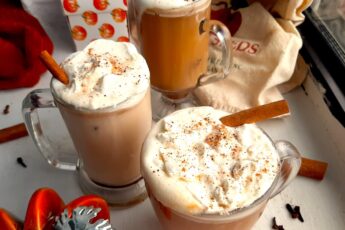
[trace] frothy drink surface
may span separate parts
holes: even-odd
[[[248,125],[232,128],[223,125],[219,120],[225,113],[209,107],[198,107],[178,111],[161,120],[153,129],[146,140],[142,152],[142,171],[146,182],[153,196],[165,206],[186,214],[218,214],[223,215],[239,208],[246,207],[262,196],[271,186],[279,171],[280,163],[280,158],[270,139],[256,125]]]
[[[140,178],[140,152],[142,144],[151,126],[150,84],[149,79],[150,75],[146,62],[131,43],[118,43],[108,40],[96,40],[88,45],[84,50],[71,55],[61,64],[70,79],[70,84],[66,86],[55,80],[52,83],[53,92],[57,99],[57,104],[64,119],[85,171],[92,180],[100,184],[110,186],[121,186],[129,184]]]
[[[190,9],[194,9],[192,8],[198,9],[202,3],[203,4],[204,4],[211,1],[212,0],[136,0],[136,4],[141,6],[140,7],[140,13],[141,13],[148,9],[155,9],[158,14],[160,9],[162,13],[166,10],[171,12],[171,10],[179,9],[178,13],[179,12],[184,12],[186,14],[194,12]],[[181,11],[181,9],[186,9],[186,11]]]

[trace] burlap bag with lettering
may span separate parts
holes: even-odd
[[[293,85],[286,85],[293,75],[299,50],[303,44],[300,36],[293,23],[288,20],[278,19],[274,19],[270,13],[259,3],[254,3],[247,7],[239,10],[236,17],[238,26],[230,26],[233,34],[233,53],[234,57],[232,70],[230,74],[226,79],[197,88],[193,93],[202,105],[209,105],[230,112],[234,112],[256,106],[280,100],[283,98],[277,86],[284,84],[286,89],[291,89],[302,81],[303,75],[298,75],[294,81]]]

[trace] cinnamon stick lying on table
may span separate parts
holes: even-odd
[[[318,180],[322,180],[324,177],[327,170],[328,164],[328,163],[320,161],[310,159],[302,157],[302,160],[300,169],[298,173],[299,176],[302,176]]]
[[[28,134],[24,123],[22,123],[6,128],[0,130],[0,143],[6,142],[12,140],[22,137],[27,136]]]
[[[289,113],[289,108],[286,100],[279,101],[252,108],[245,110],[220,118],[220,120],[224,125],[233,127],[238,126],[245,124],[253,123],[261,121],[281,115]],[[318,180],[322,180],[326,172],[328,164],[327,163],[302,157],[301,166],[298,175]]]
[[[261,121],[278,116],[289,113],[289,109],[288,104],[286,100],[282,100],[280,101],[274,102],[260,106],[255,107],[245,110],[229,115],[220,118],[220,120],[224,125],[233,127],[257,122]]]
[[[69,83],[69,79],[65,72],[64,71],[56,62],[52,56],[45,50],[41,53],[40,57],[43,63],[50,72],[52,73],[53,77],[60,81],[62,83],[66,85]]]

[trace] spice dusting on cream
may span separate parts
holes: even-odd
[[[83,50],[70,55],[61,65],[71,81],[67,87],[54,79],[52,83],[53,88],[59,98],[71,105],[82,108],[91,109],[100,109],[110,107],[122,107],[131,106],[143,98],[149,86],[149,71],[145,60],[137,51],[133,44],[122,42],[116,42],[109,40],[100,39],[92,42]]]
[[[219,120],[225,113],[209,107],[199,107],[186,109],[178,111],[161,120],[151,132],[144,145],[142,155],[143,174],[152,192],[160,202],[181,212],[188,213],[225,214],[233,210],[245,207],[251,204],[265,193],[271,186],[280,168],[280,158],[269,138],[256,125],[246,125],[234,128],[224,126]]]

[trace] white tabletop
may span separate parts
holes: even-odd
[[[260,124],[275,140],[282,139],[288,140],[294,144],[304,156],[328,162],[329,166],[326,176],[323,181],[317,181],[307,178],[297,177],[288,188],[271,200],[262,216],[253,229],[264,230],[271,229],[272,218],[276,217],[278,224],[284,225],[285,229],[319,230],[330,229],[345,229],[345,182],[343,178],[345,174],[345,130],[329,112],[322,100],[322,95],[312,77],[308,77],[304,85],[305,90],[298,88],[285,95],[290,105],[291,116],[285,118],[266,121]],[[74,172],[58,170],[47,164],[28,136],[6,143],[0,144],[0,207],[4,208],[14,214],[20,219],[24,218],[28,202],[33,192],[40,187],[51,187],[57,191],[66,203],[82,195]],[[40,20],[45,19],[42,23],[55,45],[54,56],[59,62],[74,50],[67,26],[56,4],[52,6],[52,2],[37,1],[41,7],[40,11],[33,12]],[[155,230],[161,229],[148,199],[143,202],[128,208],[111,208],[111,224],[118,230]],[[0,128],[4,128],[24,121],[21,115],[21,103],[26,94],[35,88],[48,88],[50,79],[49,73],[45,73],[38,84],[34,88],[0,91],[0,112],[8,103],[10,107],[10,113],[6,115],[0,114]],[[68,137],[64,135],[65,130],[61,126],[62,120],[57,110],[46,110],[42,115],[42,123],[46,124],[47,130],[53,130],[52,135],[57,145],[68,149],[70,141]],[[296,219],[292,219],[285,208],[286,203],[300,206],[305,222],[301,223]],[[28,167],[24,168],[16,163],[17,157],[22,157]],[[51,7],[56,9],[48,14]],[[60,127],[61,131],[55,128]]]

